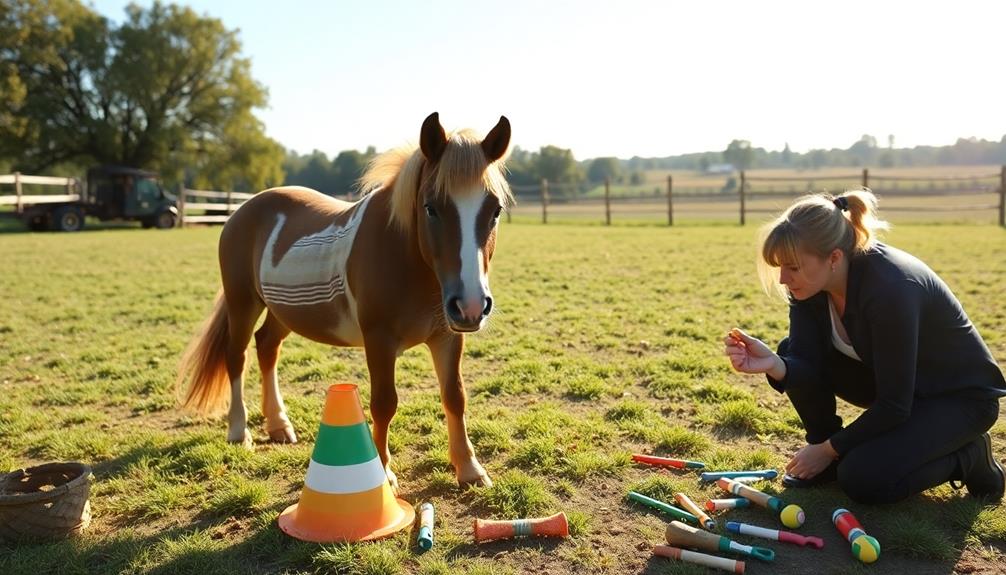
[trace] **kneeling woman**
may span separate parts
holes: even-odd
[[[725,339],[725,352],[736,371],[765,374],[773,388],[786,393],[804,424],[808,445],[799,450],[786,467],[785,484],[794,488],[836,480],[853,500],[869,503],[894,502],[949,481],[965,484],[971,495],[998,501],[1004,495],[1004,472],[993,454],[988,430],[999,416],[999,397],[1006,395],[1006,382],[991,353],[950,289],[926,264],[911,255],[877,241],[875,232],[888,226],[876,217],[876,199],[869,191],[853,191],[838,197],[819,195],[803,197],[766,228],[759,263],[763,284],[789,298],[790,330],[775,353],[762,342],[735,328]],[[836,396],[867,410],[845,427],[836,412]]]

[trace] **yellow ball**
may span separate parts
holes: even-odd
[[[780,519],[785,526],[792,528],[797,528],[803,525],[805,521],[805,514],[801,507],[794,504],[790,504],[783,509],[780,514]]]
[[[852,543],[852,552],[859,560],[867,564],[872,563],[878,559],[880,554],[880,544],[874,537],[864,534],[856,538]]]

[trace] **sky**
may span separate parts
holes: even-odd
[[[333,0],[179,0],[200,14],[220,19],[228,29],[238,29],[244,55],[252,60],[252,76],[269,90],[269,107],[256,111],[270,137],[301,154],[317,149],[331,156],[343,150],[375,146],[379,151],[416,140],[424,117],[436,110],[447,130],[469,127],[486,134],[504,114],[513,126],[512,144],[532,151],[549,144],[571,149],[578,160],[602,156],[655,157],[725,149],[732,139],[745,139],[768,150],[848,147],[868,133],[884,146],[893,134],[895,147],[953,144],[960,136],[999,140],[1006,132],[1006,62],[1002,38],[1006,1],[760,1],[514,0]],[[127,1],[91,0],[94,10],[121,23]]]

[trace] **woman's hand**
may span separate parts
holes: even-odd
[[[795,454],[786,467],[786,471],[789,475],[801,479],[810,479],[822,472],[838,457],[838,453],[833,449],[829,440],[819,444],[810,444],[802,448]]]
[[[786,370],[785,362],[763,342],[746,334],[738,328],[733,328],[724,340],[725,346],[724,352],[729,358],[734,369],[743,373],[756,374],[765,373],[777,381],[785,378]]]

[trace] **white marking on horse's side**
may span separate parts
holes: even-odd
[[[298,238],[277,264],[273,265],[275,245],[288,216],[282,213],[277,214],[277,221],[263,250],[259,275],[262,297],[269,304],[277,304],[289,306],[306,306],[330,303],[339,295],[345,296],[350,312],[349,325],[333,326],[332,331],[350,343],[357,343],[359,333],[355,299],[349,288],[347,276],[347,264],[357,232],[372,194],[368,194],[353,207],[349,219],[342,225],[332,224],[319,232]]]
[[[260,269],[260,282],[263,297],[267,302],[289,305],[313,305],[330,301],[347,290],[345,279],[346,265],[355,235],[369,199],[369,195],[352,208],[354,212],[344,225],[339,226],[334,223],[321,231],[298,239],[274,267],[273,263],[274,247],[286,220],[286,214],[277,214],[277,222],[263,251]]]
[[[453,197],[459,216],[461,239],[460,255],[461,263],[460,277],[463,287],[462,304],[478,299],[478,305],[482,306],[482,298],[488,290],[488,278],[483,267],[483,254],[476,237],[476,223],[477,217],[483,205],[487,193],[480,188],[466,194]]]

